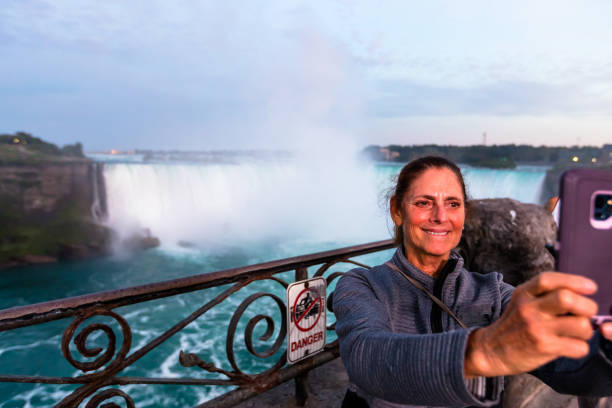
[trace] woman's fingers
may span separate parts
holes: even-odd
[[[595,282],[588,278],[582,276],[557,272],[544,272],[524,283],[521,287],[525,291],[534,296],[538,296],[556,289],[564,288],[583,294],[591,294],[597,292],[597,286]]]
[[[577,316],[582,316],[591,317],[597,313],[598,306],[596,302],[569,289],[564,288],[560,288],[547,293],[538,298],[534,302],[542,312],[552,315],[560,315],[569,314]]]
[[[562,337],[573,338],[586,341],[592,337],[594,333],[589,317],[567,316],[555,318],[552,329],[558,337]]]
[[[612,322],[606,322],[608,323],[603,323],[601,326],[601,330],[602,334],[607,340],[612,341]]]
[[[578,339],[563,337],[557,339],[554,344],[556,349],[557,353],[554,353],[558,356],[566,357],[574,359],[579,359],[584,357],[588,355],[589,351],[589,345],[586,341]]]

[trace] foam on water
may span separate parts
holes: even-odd
[[[50,345],[55,346],[60,336],[56,336],[53,338],[41,341],[36,341],[32,343],[5,347],[0,349],[0,356],[5,353],[18,350],[21,351],[29,349],[34,349],[42,345]]]

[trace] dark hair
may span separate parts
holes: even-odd
[[[410,188],[412,184],[422,173],[431,168],[446,168],[450,170],[455,174],[462,189],[464,201],[467,202],[467,194],[464,180],[461,171],[457,165],[451,161],[443,157],[435,156],[426,156],[413,160],[404,166],[397,177],[391,198],[394,202],[397,208],[401,208],[401,203],[405,194]],[[397,246],[403,245],[403,232],[402,227],[396,225],[394,228],[394,241]]]

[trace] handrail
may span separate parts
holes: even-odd
[[[348,259],[352,257],[388,249],[394,246],[393,240],[385,240],[375,242],[326,251],[267,262],[188,277],[114,290],[100,292],[0,310],[0,332],[5,330],[32,325],[63,318],[74,315],[76,311],[96,305],[106,305],[116,307],[152,300],[216,286],[237,282],[245,278],[257,278],[328,262],[341,256]]]
[[[180,350],[179,361],[184,368],[200,369],[217,374],[217,378],[152,378],[119,376],[125,369],[226,299],[256,281],[273,280],[287,288],[288,283],[274,274],[295,270],[295,281],[308,278],[308,266],[321,265],[312,275],[324,277],[328,284],[343,274],[337,271],[324,276],[331,266],[343,262],[362,265],[349,258],[394,248],[392,239],[375,242],[193,276],[115,290],[106,291],[0,310],[0,332],[70,317],[74,318],[65,329],[61,338],[60,349],[67,361],[82,373],[69,377],[0,374],[0,382],[17,383],[74,384],[81,386],[58,402],[57,407],[76,407],[90,397],[87,407],[104,406],[103,402],[113,398],[122,398],[129,408],[135,406],[131,397],[120,389],[107,387],[130,384],[153,384],[238,386],[238,388],[200,406],[231,406],[292,378],[296,378],[296,389],[304,390],[303,382],[308,371],[338,356],[338,341],[326,344],[324,352],[309,357],[293,365],[286,366],[286,355],[279,352],[284,345],[287,329],[285,301],[273,293],[257,292],[244,299],[234,312],[226,337],[227,362],[232,366],[230,372],[201,359],[198,355]],[[140,348],[132,351],[132,330],[126,319],[113,309],[124,306],[225,285],[222,292]],[[272,346],[264,352],[256,353],[251,349],[253,329],[260,321],[266,323],[267,340],[274,331],[274,319],[261,313],[249,320],[244,336],[245,347],[254,357],[265,358],[281,355],[280,359],[270,368],[256,374],[245,374],[236,363],[233,350],[237,322],[252,302],[263,297],[272,298],[279,309],[281,327]],[[104,333],[109,341],[105,348],[87,348],[87,340],[93,332]],[[118,325],[122,341],[119,345],[112,325],[86,322],[93,317],[114,320]],[[77,361],[73,355],[74,350],[91,360],[87,362]],[[228,379],[219,379],[219,373]],[[335,330],[332,324],[327,330]]]

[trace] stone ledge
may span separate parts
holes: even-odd
[[[308,377],[308,387],[309,397],[304,407],[308,408],[323,407],[340,407],[348,385],[348,376],[342,363],[339,357],[310,371]],[[298,407],[295,397],[295,380],[290,380],[270,390],[237,405],[238,408],[291,408]]]

